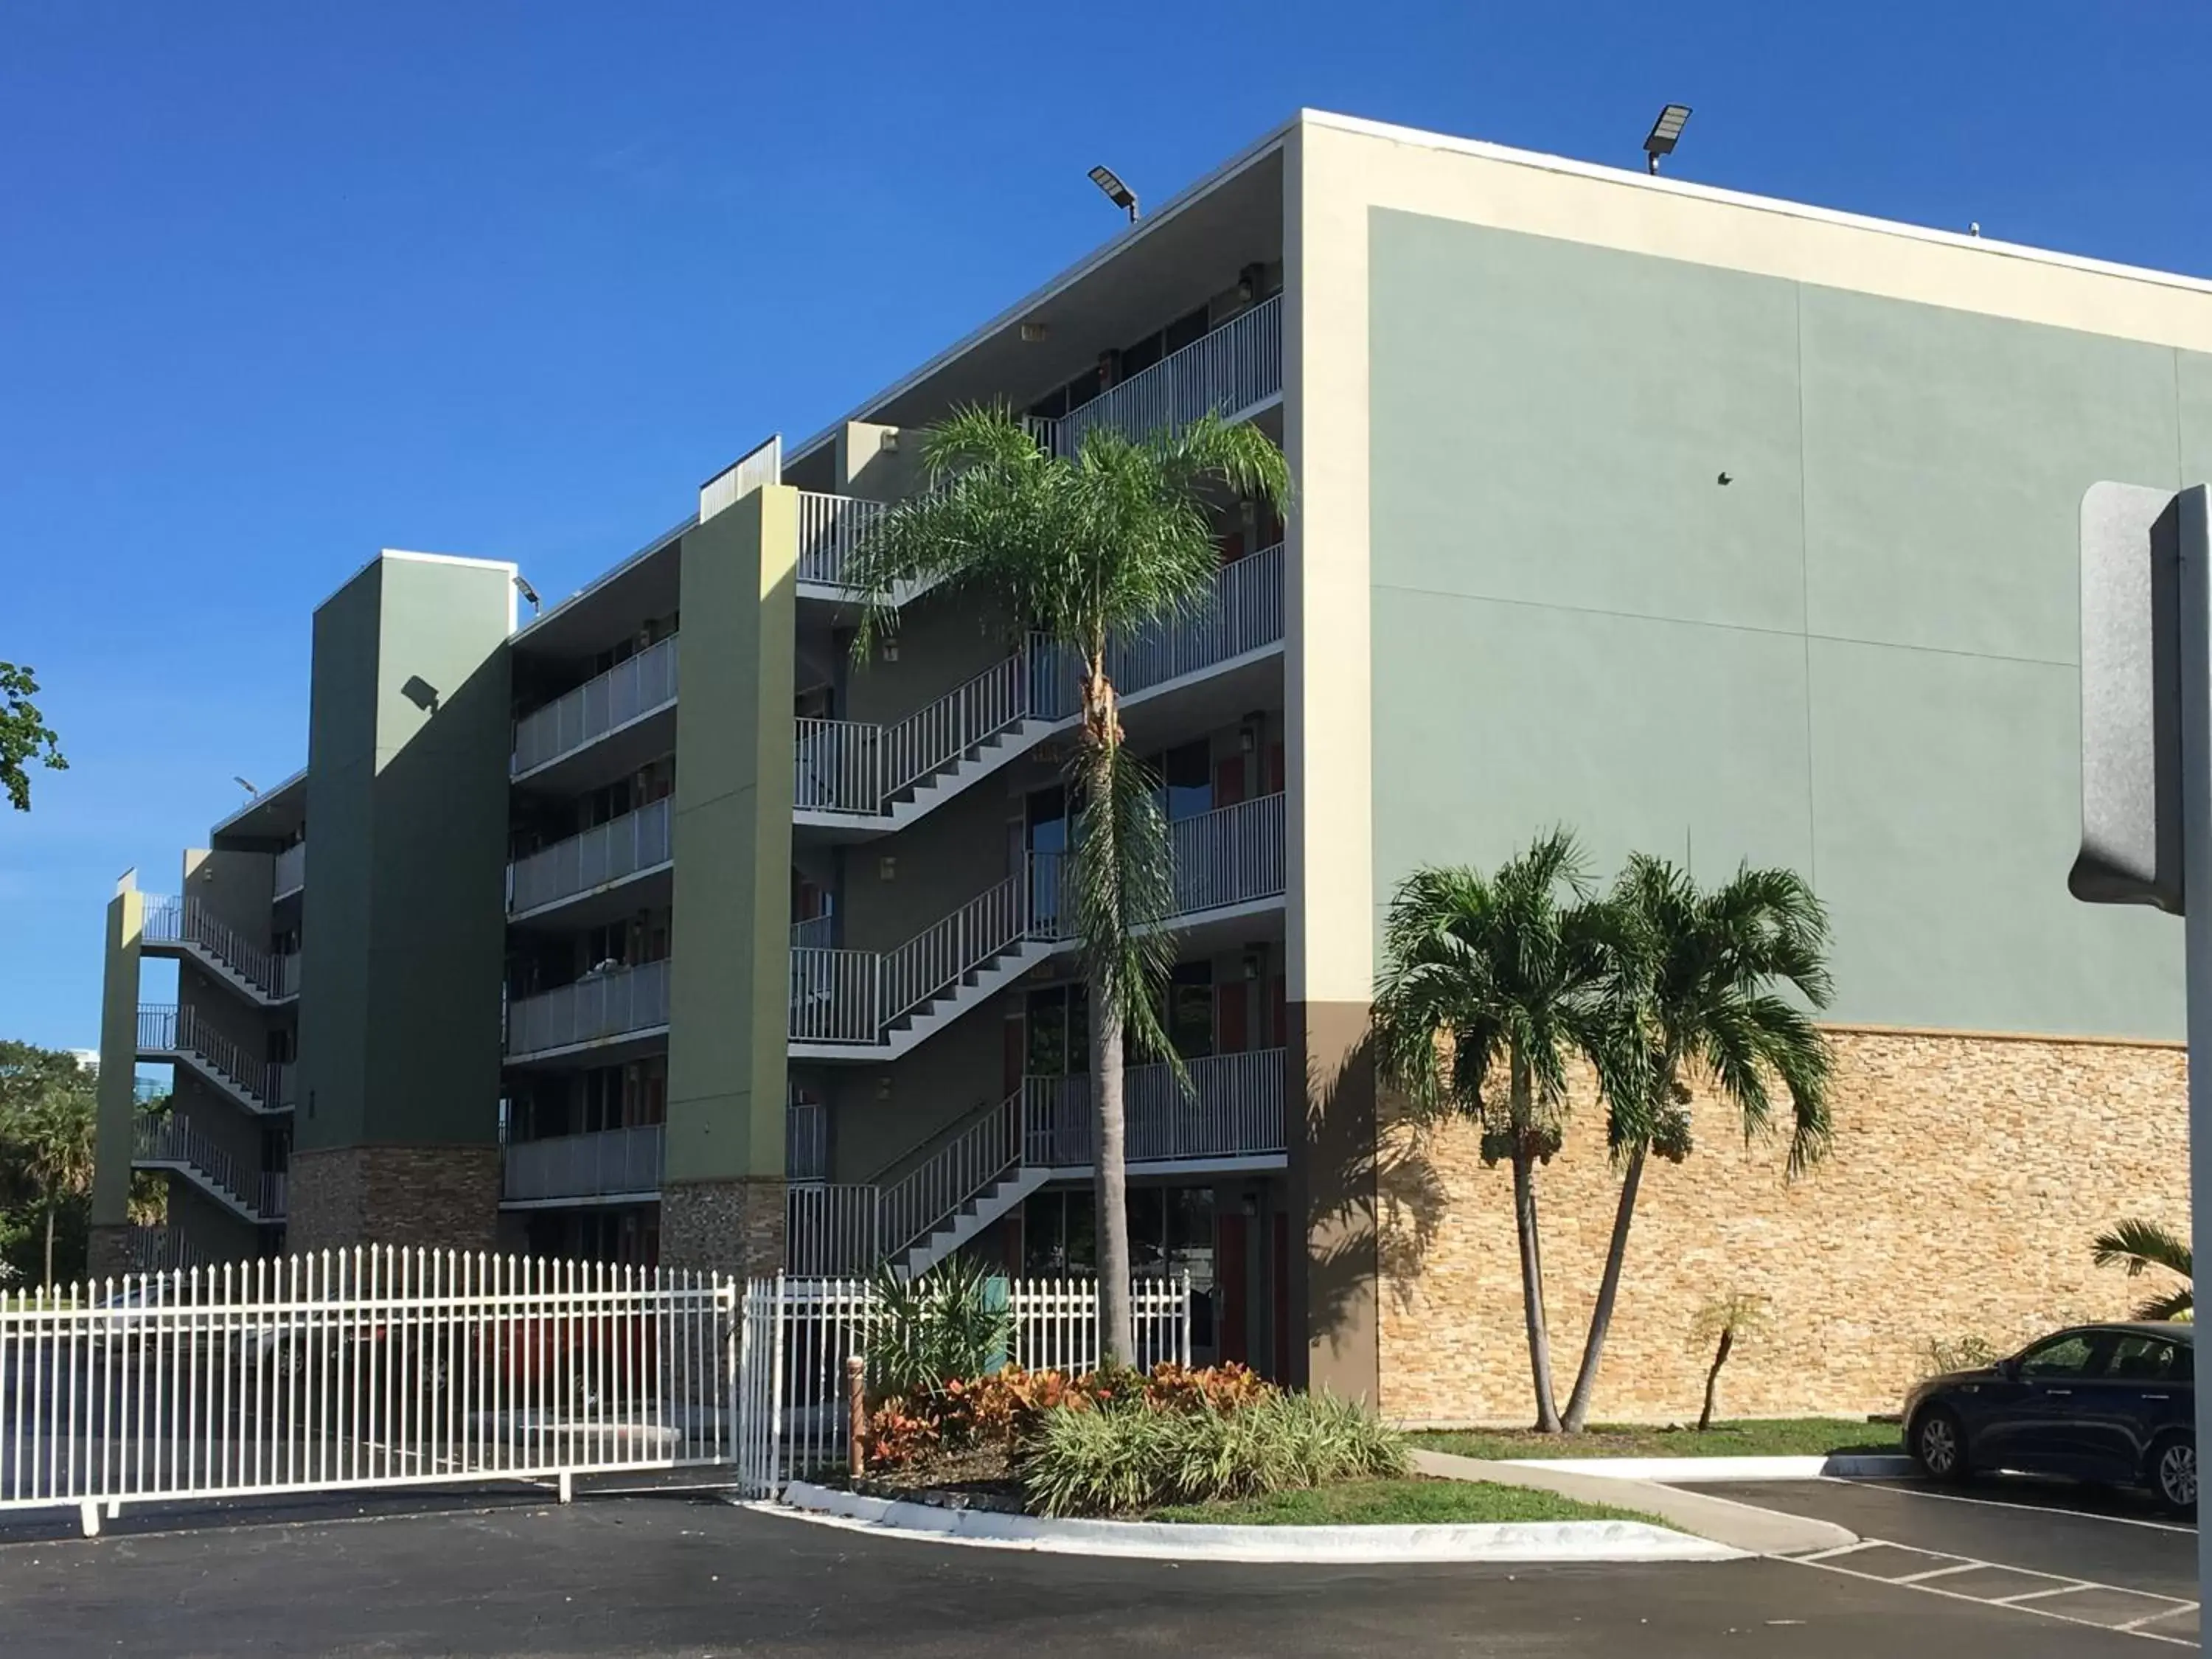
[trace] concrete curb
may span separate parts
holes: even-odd
[[[1674,1485],[1836,1478],[1897,1478],[1915,1474],[1913,1461],[1906,1455],[1851,1454],[1831,1455],[1656,1458],[1645,1457],[1502,1460],[1516,1468],[1583,1474],[1601,1478],[1658,1482]]]
[[[1797,1555],[1843,1547],[1859,1541],[1856,1534],[1828,1522],[1759,1508],[1747,1504],[1619,1474],[1600,1474],[1581,1466],[1586,1460],[1556,1460],[1551,1468],[1480,1460],[1419,1449],[1412,1456],[1415,1471],[1431,1476],[1536,1487],[1579,1500],[1632,1509],[1655,1516],[1668,1525],[1751,1555]]]
[[[1208,1559],[1250,1563],[1483,1563],[1707,1561],[1738,1559],[1744,1553],[1708,1540],[1638,1522],[1609,1521],[1352,1527],[1225,1526],[1043,1518],[973,1510],[954,1510],[869,1497],[794,1481],[786,1490],[783,1504],[801,1518],[884,1534],[965,1545],[1049,1553],[1187,1561]]]

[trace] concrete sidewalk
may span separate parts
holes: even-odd
[[[1749,1553],[1762,1555],[1796,1555],[1841,1547],[1858,1541],[1856,1534],[1829,1522],[1759,1508],[1741,1502],[1653,1483],[1470,1458],[1433,1451],[1416,1450],[1412,1460],[1415,1471],[1431,1476],[1540,1489],[1591,1504],[1632,1509],[1658,1518],[1674,1528]]]

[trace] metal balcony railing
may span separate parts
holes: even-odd
[[[835,915],[822,915],[794,921],[791,926],[790,944],[795,949],[823,949],[833,946],[835,937]]]
[[[304,840],[282,850],[275,856],[272,887],[272,898],[281,899],[301,890],[304,885],[307,845]]]
[[[502,1197],[508,1201],[528,1201],[657,1193],[661,1184],[665,1135],[663,1125],[653,1124],[507,1143],[502,1149]]]
[[[1279,1048],[1188,1060],[1184,1063],[1191,1090],[1186,1095],[1165,1062],[1130,1066],[1124,1072],[1125,1158],[1133,1163],[1274,1154],[1285,1152],[1285,1050]],[[1080,1075],[1025,1079],[1024,1101],[1024,1158],[1029,1165],[1044,1168],[1082,1168],[1091,1162],[1093,1107],[1091,1078]]]
[[[208,1078],[226,1087],[248,1109],[258,1112],[279,1111],[289,1108],[289,1091],[293,1072],[249,1054],[194,1009],[170,1005],[141,1005],[137,1012],[137,1051],[143,1055],[179,1055]]]
[[[1231,905],[1252,902],[1282,895],[1286,890],[1285,797],[1279,793],[1173,821],[1167,827],[1174,871],[1173,917],[1181,918]],[[1076,919],[1073,894],[1066,890],[1073,872],[1071,855],[1038,853],[1031,857],[1030,904],[1032,937],[1056,940],[1075,938]]]
[[[675,702],[678,687],[678,635],[672,635],[514,722],[511,775],[520,775],[599,739],[618,727]]]
[[[1108,427],[1135,440],[1181,428],[1210,413],[1233,417],[1282,392],[1281,297],[1269,298],[1055,421],[1044,423],[1052,449],[1068,457],[1079,452],[1083,435],[1095,427]]]
[[[515,860],[508,868],[508,908],[510,915],[523,914],[667,862],[672,859],[672,798],[663,798]]]
[[[216,916],[197,896],[147,896],[140,935],[143,945],[179,945],[209,961],[266,1000],[282,1000],[298,994],[298,953],[281,953],[254,944]]]
[[[798,492],[798,532],[797,580],[803,584],[836,586],[848,586],[848,570],[853,556],[889,511],[886,503],[817,492]]]
[[[669,962],[665,959],[588,975],[572,983],[548,992],[513,1000],[508,1006],[506,1053],[518,1058],[666,1026],[668,1020]]]

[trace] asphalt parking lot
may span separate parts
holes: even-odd
[[[2087,1626],[2197,1643],[2196,1526],[2164,1516],[2138,1494],[2021,1479],[1983,1481],[1960,1490],[1915,1483],[1823,1480],[1699,1486],[1711,1494],[1832,1521],[1860,1535],[1860,1546],[1804,1559],[1823,1571],[1894,1585],[1939,1599],[1971,1601],[2074,1627]]]
[[[2144,1655],[2146,1638],[1856,1573],[1786,1561],[1566,1567],[1287,1568],[1091,1559],[886,1539],[738,1508],[696,1490],[586,1498],[566,1509],[511,1489],[447,1498],[441,1509],[361,1503],[126,1516],[112,1534],[88,1541],[68,1535],[72,1516],[17,1519],[0,1536],[0,1650],[63,1659],[79,1655],[704,1655],[895,1653],[927,1658],[1026,1650],[1076,1656],[1206,1652],[1261,1656],[1504,1656],[1552,1659],[1634,1652],[1641,1659],[1689,1659],[1729,1652],[1785,1659],[1863,1659],[1866,1655],[1940,1653],[1947,1659]],[[1792,1501],[1861,1502],[1866,1494],[1848,1487]]]

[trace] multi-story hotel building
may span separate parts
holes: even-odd
[[[1608,1370],[1610,1410],[1663,1415],[1695,1400],[1686,1333],[1699,1303],[1741,1289],[1771,1296],[1790,1340],[1730,1367],[1739,1409],[1886,1405],[1925,1342],[2124,1303],[2124,1283],[2089,1269],[2088,1234],[2124,1212],[2185,1218],[2179,933],[2162,917],[2078,906],[2063,885],[2078,825],[2076,503],[2100,477],[2170,485],[2212,475],[2212,288],[2200,282],[1307,112],[811,439],[764,442],[698,489],[696,512],[567,600],[520,620],[509,564],[386,552],[317,610],[306,770],[217,826],[167,899],[124,888],[111,905],[96,1248],[122,1259],[127,1169],[170,1172],[169,1250],[206,1258],[378,1240],[802,1272],[926,1267],[963,1248],[1019,1270],[1085,1270],[1093,1237],[1082,990],[1060,890],[1071,669],[942,592],[907,595],[896,637],[856,662],[846,559],[880,514],[918,487],[920,434],[956,404],[1005,400],[1061,454],[1100,424],[1140,434],[1212,410],[1279,439],[1297,481],[1289,520],[1224,500],[1212,605],[1125,643],[1115,668],[1131,740],[1160,770],[1176,858],[1178,954],[1165,1011],[1193,1090],[1146,1065],[1129,1075],[1131,1223],[1140,1266],[1194,1275],[1201,1352],[1370,1393],[1407,1419],[1512,1418],[1526,1409],[1512,1233],[1503,1185],[1464,1127],[1413,1128],[1379,1107],[1361,1048],[1382,905],[1419,863],[1493,863],[1553,823],[1577,827],[1606,869],[1641,848],[1719,874],[1747,860],[1806,872],[1835,921],[1836,1147],[1808,1177],[1702,1104],[1696,1152],[1649,1178]],[[1587,1100],[1542,1186],[1560,1341],[1577,1336],[1612,1211],[1598,1110]],[[176,1066],[174,1110],[145,1121],[120,1086],[144,1060]],[[176,1007],[139,1006],[141,955],[180,959]]]

